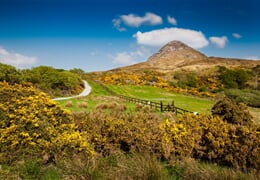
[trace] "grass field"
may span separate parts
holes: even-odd
[[[107,87],[113,91],[118,94],[137,98],[147,100],[158,102],[163,101],[164,104],[171,103],[174,101],[176,106],[187,110],[196,112],[209,114],[210,110],[214,103],[213,101],[206,99],[189,96],[175,93],[172,93],[159,88],[148,86],[137,86],[125,85],[121,86],[115,85],[107,85]],[[103,87],[98,84],[94,82],[89,81],[89,83],[92,88],[91,94],[89,96],[85,97],[66,100],[58,101],[62,106],[72,111],[81,111],[83,110],[90,111],[98,104],[106,102],[116,101],[120,101],[126,104],[127,108],[132,109],[136,106],[130,103],[126,103],[119,99],[111,96]],[[80,104],[85,104],[83,103],[87,104],[87,107],[80,107]]]
[[[209,114],[211,109],[215,102],[211,100],[205,98],[201,98],[175,93],[169,92],[163,89],[155,87],[147,86],[120,85],[107,85],[107,87],[113,91],[118,94],[136,98],[158,102],[163,101],[163,103],[170,103],[174,101],[176,106],[183,109],[195,112]],[[74,111],[91,111],[96,105],[101,103],[108,102],[116,101],[120,103],[124,103],[129,110],[134,109],[135,105],[131,103],[127,103],[119,99],[114,97],[101,86],[95,82],[89,81],[89,83],[92,88],[92,90],[89,96],[81,98],[77,98],[68,100],[58,101],[62,106],[69,110]],[[253,116],[256,123],[260,123],[260,108],[249,108],[250,112]],[[87,104],[87,107],[79,107],[83,103]],[[67,103],[72,103],[72,106],[66,107]]]
[[[177,107],[185,109],[190,111],[209,114],[214,103],[215,102],[204,98],[200,98],[181,94],[173,93],[164,90],[164,89],[148,86],[138,86],[124,85],[120,86],[116,85],[107,85],[110,89],[118,94],[137,98],[153,101],[158,102],[162,101],[165,103],[170,103],[173,101]]]

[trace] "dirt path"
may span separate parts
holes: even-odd
[[[91,88],[88,83],[84,80],[83,81],[84,85],[84,89],[79,95],[67,97],[62,97],[51,99],[54,100],[58,101],[61,100],[65,100],[74,98],[87,96],[91,91]]]

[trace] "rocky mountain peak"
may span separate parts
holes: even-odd
[[[147,61],[122,68],[117,68],[121,70],[136,71],[151,69],[149,70],[156,70],[162,72],[169,72],[186,69],[192,71],[197,70],[195,71],[200,71],[204,69],[207,69],[218,66],[237,67],[235,66],[244,67],[251,67],[255,66],[260,63],[260,61],[253,61],[237,59],[214,57],[208,57],[200,52],[179,41],[171,41],[164,46],[156,53],[151,56]]]
[[[148,60],[148,62],[161,61],[167,61],[168,63],[175,64],[182,63],[186,61],[188,62],[196,60],[201,60],[205,58],[206,58],[206,56],[198,51],[179,41],[171,41],[161,48],[158,52],[151,56]]]
[[[177,51],[185,49],[189,49],[191,47],[189,47],[185,44],[179,41],[172,41],[166,44],[166,45],[161,48],[159,52],[161,51],[162,52],[166,52],[164,53],[170,52]]]

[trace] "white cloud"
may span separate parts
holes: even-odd
[[[115,64],[124,65],[128,65],[135,64],[136,62],[131,54],[126,52],[119,52],[121,53],[117,53],[115,57],[112,58],[114,59],[113,62]]]
[[[188,29],[176,28],[163,28],[165,29],[154,30],[149,32],[145,32],[143,33],[139,31],[135,34],[134,33],[133,37],[136,38],[138,44],[153,46],[160,46],[164,45],[169,42],[175,40],[181,41],[194,48],[202,48],[208,45],[208,41],[207,40],[202,32]]]
[[[0,48],[0,62],[2,63],[11,65],[17,67],[21,67],[34,64],[36,63],[37,59],[36,57],[29,57],[21,54],[10,52],[9,52],[5,49],[1,47]]]
[[[162,18],[159,16],[153,13],[149,13],[149,12],[144,15],[146,16],[141,17],[133,14],[125,15],[120,16],[121,20],[127,25],[133,27],[138,27],[145,24],[146,25],[157,25],[162,24]]]
[[[123,23],[127,26],[134,27],[139,27],[142,25],[157,25],[162,24],[163,21],[161,17],[153,13],[148,12],[142,17],[134,14],[122,15],[121,14],[120,18],[112,20],[114,27],[120,31],[121,32],[126,31],[126,28],[122,27],[122,23]]]
[[[122,27],[121,28],[121,23],[122,23],[121,19],[113,19],[112,21],[114,26],[118,31],[122,32],[126,31],[126,28]]]
[[[211,43],[215,45],[220,48],[224,48],[227,42],[228,42],[228,38],[225,36],[221,36],[223,37],[211,37],[209,38]]]
[[[242,36],[240,34],[236,33],[232,33],[232,36],[237,39],[240,39]]]
[[[260,58],[256,56],[249,56],[244,59],[253,60],[260,60]]]
[[[172,24],[173,25],[177,25],[177,22],[175,18],[170,16],[167,16],[168,23]]]
[[[130,65],[135,64],[141,59],[146,59],[151,54],[150,50],[142,46],[140,46],[135,50],[137,51],[129,52],[120,52],[118,53],[114,56],[109,56],[113,59],[113,63],[115,64],[122,65]]]

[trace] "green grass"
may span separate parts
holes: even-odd
[[[208,99],[195,97],[176,93],[169,92],[163,89],[155,87],[147,86],[120,85],[107,85],[111,90],[118,94],[137,98],[147,100],[158,102],[163,101],[164,104],[171,104],[174,100],[175,105],[180,108],[191,111],[196,112],[209,114],[214,102]],[[97,104],[112,100],[111,99],[111,94],[107,92],[104,88],[95,82],[89,81],[88,83],[93,88],[89,96],[81,98],[76,98],[62,101],[58,101],[62,106],[69,110],[74,111],[91,111]],[[78,107],[78,104],[83,102],[88,104],[86,109]],[[128,109],[134,109],[135,105],[131,103],[125,103]],[[69,101],[73,104],[71,107],[64,107]]]
[[[66,100],[57,101],[61,106],[69,110],[74,112],[81,111],[90,111],[98,104],[102,102],[102,99],[97,97],[107,96],[111,96],[103,87],[96,83],[92,81],[88,81],[88,82],[92,89],[91,88],[91,93],[86,97],[74,98]],[[80,103],[87,103],[87,108],[81,108],[77,105]],[[66,107],[66,105],[68,102],[72,102],[72,106],[70,107]]]
[[[121,85],[122,86],[114,85],[108,85],[109,88],[113,91],[121,95],[122,95],[139,98],[142,99],[149,100],[157,102],[163,101],[163,103],[171,103],[173,100],[177,107],[185,109],[191,111],[195,111],[201,113],[210,113],[210,111],[215,102],[208,99],[195,97],[176,93],[172,93],[160,88],[153,87],[149,86],[141,86]]]

